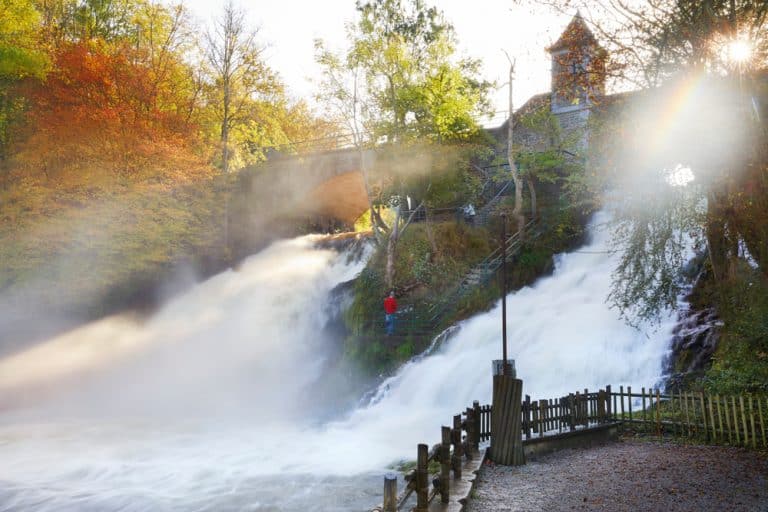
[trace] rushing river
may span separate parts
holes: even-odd
[[[393,462],[414,458],[416,443],[438,441],[441,426],[474,400],[490,402],[491,360],[501,356],[500,306],[463,322],[456,333],[435,354],[410,362],[383,384],[369,404],[328,421],[319,389],[330,347],[327,307],[333,287],[357,275],[364,263],[330,250],[315,248],[312,236],[277,243],[246,261],[236,270],[219,274],[172,301],[149,319],[115,317],[95,322],[0,362],[0,511],[242,511],[360,511],[380,502],[382,475]],[[552,398],[577,389],[623,384],[641,387],[658,383],[673,324],[672,317],[647,334],[627,326],[604,303],[615,258],[606,252],[606,237],[598,216],[592,227],[592,241],[576,252],[559,256],[554,274],[508,297],[509,353],[514,359],[526,393],[535,398]]]

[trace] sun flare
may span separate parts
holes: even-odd
[[[694,173],[690,167],[682,164],[678,164],[671,170],[665,170],[665,179],[670,186],[677,187],[682,187],[686,186],[695,179]]]
[[[750,60],[752,53],[752,47],[749,41],[742,39],[736,39],[727,43],[725,49],[725,55],[728,62],[741,65]]]

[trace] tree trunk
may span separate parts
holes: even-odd
[[[399,117],[396,98],[396,91],[393,78],[388,75],[387,78],[389,85],[390,100],[392,104],[393,116],[393,138],[392,142],[399,140]]]
[[[374,208],[371,193],[370,186],[361,139],[357,133],[355,133],[355,142],[357,146],[359,156],[361,173],[362,175],[370,212],[371,227],[377,244],[382,242],[382,231],[386,229],[384,225],[383,221]]]
[[[514,70],[515,66],[514,62],[510,58],[509,82],[509,108],[508,131],[507,156],[511,174],[515,185],[515,203],[512,215],[517,219],[517,232],[519,237],[522,238],[525,221],[524,215],[522,214],[523,200],[522,196],[523,182],[514,161],[513,146],[513,84]]]
[[[715,281],[720,281],[726,277],[726,267],[728,246],[725,233],[725,228],[720,201],[715,192],[708,193],[707,208],[707,217],[705,233],[707,240],[708,253],[713,274]]]
[[[531,218],[535,219],[537,215],[537,199],[534,182],[533,178],[530,176],[526,177],[526,181],[529,191],[531,199]]]
[[[396,213],[390,233],[387,245],[387,256],[385,274],[385,283],[388,289],[392,289],[394,284],[396,252],[397,246],[399,239],[411,223],[419,210],[424,206],[423,200],[410,214],[407,220],[400,226],[401,215],[400,204],[395,209]]]
[[[222,167],[224,174],[228,173],[229,168],[228,163],[229,157],[228,144],[229,122],[230,94],[229,85],[226,80],[224,86],[223,115],[221,130],[222,156]]]
[[[429,208],[425,206],[424,208],[425,214],[425,228],[428,240],[431,246],[432,252],[432,257],[435,258],[439,256],[439,249],[436,243],[433,230],[432,231],[430,216],[429,212]]]
[[[389,291],[393,288],[395,273],[395,263],[397,243],[400,235],[400,231],[399,227],[400,221],[400,207],[399,204],[396,208],[395,217],[387,243],[387,252],[385,272],[385,285]]]

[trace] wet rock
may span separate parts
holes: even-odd
[[[722,323],[713,308],[695,309],[690,307],[680,310],[678,323],[674,331],[671,346],[671,352],[664,362],[664,370],[667,389],[675,391],[686,387],[687,383],[696,378],[701,377],[710,366],[719,339],[718,331]]]

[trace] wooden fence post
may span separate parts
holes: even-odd
[[[744,447],[748,446],[749,442],[749,434],[746,417],[743,395],[739,395],[739,403],[741,411],[742,421],[744,432]]]
[[[428,512],[429,477],[428,472],[428,446],[425,444],[419,444],[417,448],[417,465],[415,475],[415,490],[417,501],[414,512]]]
[[[532,427],[531,416],[532,410],[530,396],[525,394],[525,400],[522,406],[522,410],[523,418],[522,427],[524,430],[526,439],[531,439],[531,433]]]
[[[761,431],[762,437],[762,444],[763,448],[768,447],[766,443],[766,439],[765,422],[763,415],[762,401],[760,397],[757,398],[758,407],[758,411],[760,422]],[[768,406],[768,398],[766,402]]]
[[[736,444],[739,445],[741,444],[741,438],[739,424],[738,412],[736,404],[736,397],[731,395],[731,403],[733,415],[735,436],[736,438]]]
[[[620,403],[621,417],[621,421],[624,421],[625,408],[624,401],[624,390],[623,386],[624,385],[620,386]]]
[[[733,438],[734,434],[731,425],[731,413],[729,410],[728,397],[724,395],[723,400],[724,413],[728,434],[728,440],[729,444],[733,444]]]
[[[757,448],[756,432],[755,425],[754,413],[753,404],[753,398],[751,394],[749,397],[749,410],[751,427],[752,437],[752,448],[755,449]]]
[[[708,398],[709,426],[712,433],[711,439],[716,440],[717,436],[714,412],[714,408],[712,402],[712,396],[709,394]]]
[[[491,444],[490,455],[493,462],[503,465],[521,465],[525,463],[521,435],[521,424],[522,420],[521,405],[523,381],[508,375],[493,375],[491,434]]]
[[[575,414],[574,425],[580,425],[582,421],[581,416],[582,407],[581,400],[581,393],[576,390],[574,399],[575,405],[574,412],[575,410]]]
[[[661,437],[661,428],[660,405],[660,392],[658,388],[656,390],[656,412],[657,430],[657,434],[660,439]]]
[[[607,400],[606,405],[606,410],[607,416],[609,420],[612,419],[612,415],[611,400],[612,396],[611,385],[607,385],[606,388],[606,396]]]
[[[550,431],[555,429],[554,420],[556,408],[553,399],[547,399],[547,410],[546,414],[547,418],[547,430]]]
[[[474,452],[478,452],[481,435],[481,411],[479,401],[473,401],[473,417],[474,429],[475,435],[473,441],[473,448]]]
[[[547,412],[548,406],[547,408],[548,403],[546,399],[539,400],[540,422],[540,436],[543,436],[547,429],[547,423],[548,417]]]
[[[394,473],[387,473],[384,477],[383,509],[383,512],[397,512],[397,475]]]
[[[682,415],[682,405],[679,400],[675,402],[675,394],[673,390],[670,390],[670,399],[669,397],[671,414],[672,428],[673,432],[678,436],[682,436],[682,423],[681,419]]]
[[[597,405],[597,409],[598,423],[601,424],[605,423],[606,419],[605,418],[605,391],[601,389],[598,390]]]
[[[720,398],[719,394],[715,394],[715,400],[717,415],[717,420],[719,431],[719,439],[721,443],[724,442],[726,437],[723,424],[722,411]]]
[[[458,414],[453,417],[453,428],[451,432],[453,447],[453,453],[451,457],[451,465],[454,472],[454,478],[460,479],[462,475],[463,451],[462,440],[461,418]]]
[[[684,402],[688,434],[689,437],[697,436],[699,429],[696,415],[695,400],[692,393],[685,393],[684,396],[685,404]]]
[[[468,457],[473,453],[473,432],[472,434],[473,422],[472,417],[473,411],[471,407],[467,407],[464,414],[465,415],[464,426],[466,433],[465,448],[465,452]]]
[[[575,394],[571,393],[568,398],[568,403],[569,425],[569,430],[572,431],[574,430],[576,422],[576,407]]]
[[[451,457],[451,429],[444,425],[441,429],[440,462],[441,469],[440,474],[440,486],[441,502],[445,504],[449,503],[450,481]]]
[[[629,421],[631,425],[633,422],[632,399],[631,386],[627,386],[628,404],[628,409]]]
[[[709,441],[710,437],[707,419],[707,413],[705,405],[704,395],[700,391],[699,396],[702,414],[703,426],[705,436],[705,440]]]

